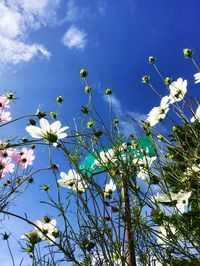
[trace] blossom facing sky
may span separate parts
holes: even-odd
[[[192,123],[196,121],[196,120],[200,122],[200,104],[197,108],[196,113],[195,111],[195,116],[193,116],[190,120]]]
[[[35,158],[34,154],[32,153],[34,153],[32,149],[22,148],[22,150],[21,151],[17,151],[17,150],[13,152],[12,157],[13,160],[20,166],[24,169],[33,164],[33,162]]]
[[[113,180],[111,178],[109,183],[105,185],[104,190],[104,197],[107,198],[111,198],[112,194],[116,189],[116,186]]]
[[[175,227],[169,224],[168,227],[166,223],[165,222],[164,226],[160,226],[157,231],[158,231],[159,236],[158,234],[157,239],[157,243],[164,246],[168,245],[170,238],[174,236],[172,235],[175,235],[176,229]]]
[[[57,230],[56,225],[57,223],[55,219],[50,220],[50,219],[46,220],[41,220],[43,221],[38,220],[34,221],[35,226],[36,225],[35,229],[38,234],[38,237],[43,240],[46,240],[51,243],[51,241],[54,241],[54,243],[56,239],[56,235],[58,232],[58,228]],[[37,229],[40,228],[40,230]]]
[[[138,167],[137,177],[141,179],[142,180],[146,180],[149,175],[149,172],[151,168],[152,163],[157,159],[156,156],[151,157],[145,156],[142,158],[134,158],[133,160],[133,164],[137,165]]]
[[[64,133],[65,130],[69,128],[69,127],[66,126],[61,128],[61,124],[60,121],[56,121],[54,122],[50,125],[47,119],[41,118],[40,121],[40,127],[35,126],[31,125],[26,127],[26,131],[34,138],[44,139],[45,140],[51,143],[55,143],[60,139],[66,138],[67,137],[67,133]]]
[[[170,103],[178,102],[179,101],[183,100],[184,97],[187,91],[187,80],[183,80],[182,78],[178,78],[177,80],[173,82],[169,85],[170,95],[171,98]]]
[[[194,73],[195,83],[195,84],[200,83],[200,72],[199,72],[195,74]]]
[[[172,192],[169,193],[169,195],[165,194],[162,194],[162,195],[158,193],[154,198],[158,203],[173,202],[174,200],[176,208],[180,213],[184,213],[187,206],[188,206],[188,202],[190,197],[192,193],[191,191],[189,192],[185,192],[181,191],[177,194]]]
[[[70,169],[67,174],[64,172],[62,172],[60,173],[61,179],[60,179],[57,181],[60,186],[68,188],[80,193],[85,192],[85,190],[87,187],[87,186],[86,182],[82,179],[81,175],[77,173],[74,169]]]
[[[115,161],[114,156],[115,154],[113,149],[109,149],[106,153],[106,151],[101,151],[99,154],[99,158],[94,160],[94,164],[99,167],[104,166],[109,166],[107,165],[111,162],[114,162]]]
[[[14,169],[15,165],[11,162],[11,158],[1,158],[0,163],[0,179],[6,176],[6,174],[11,173],[15,172],[14,171]]]
[[[160,106],[156,107],[155,107],[149,112],[147,120],[146,120],[149,124],[152,127],[163,120],[166,116],[166,115],[169,110],[169,106],[170,98],[169,96],[166,96],[161,99]]]

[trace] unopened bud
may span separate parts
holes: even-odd
[[[188,48],[184,48],[186,49],[183,49],[183,54],[185,58],[191,58],[193,54],[192,50]]]
[[[164,81],[166,85],[170,85],[172,81],[172,78],[170,77],[166,77]]]
[[[107,88],[105,91],[106,96],[107,95],[111,95],[112,93],[112,89],[111,88]]]
[[[149,83],[150,77],[146,75],[145,74],[142,78],[142,82],[145,83]]]
[[[58,96],[56,99],[56,102],[60,104],[64,101],[63,97],[62,96]]]
[[[80,70],[80,75],[82,78],[86,78],[88,74],[87,70],[83,68],[83,69]]]
[[[85,89],[85,93],[89,94],[90,92],[91,94],[91,87],[90,86],[86,86]]]
[[[152,56],[150,56],[149,59],[149,63],[154,64],[156,60],[156,58]]]

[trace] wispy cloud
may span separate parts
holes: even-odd
[[[65,20],[70,22],[73,23],[78,20],[82,18],[85,12],[85,10],[80,8],[75,2],[74,0],[69,0],[67,3],[66,9],[66,13]]]
[[[48,59],[50,57],[50,53],[43,45],[36,43],[31,44],[26,42],[27,37],[30,30],[36,30],[40,28],[51,24],[56,22],[56,11],[60,4],[60,0],[42,0],[38,1],[34,0],[4,0],[0,2],[0,63],[11,63],[16,64],[20,62],[26,62],[30,61],[33,57],[38,56],[44,57]]]
[[[73,25],[65,32],[65,33],[62,38],[62,41],[64,45],[70,49],[74,48],[79,50],[83,50],[85,48],[87,41],[87,34],[82,30],[78,28]]]
[[[113,93],[111,97],[112,110],[116,117],[120,119],[120,132],[126,135],[131,133],[129,132],[132,132],[133,128],[134,127],[138,126],[140,122],[146,120],[147,116],[144,114],[139,113],[139,112],[127,110],[124,110],[120,101]],[[104,95],[103,98],[107,103],[109,103],[109,99],[108,96]]]

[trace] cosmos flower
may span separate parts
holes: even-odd
[[[198,120],[200,123],[200,105],[199,105],[196,111],[195,116],[193,116],[190,120],[192,123],[196,121],[194,120]],[[200,74],[200,73],[199,72],[199,74]]]
[[[36,244],[40,242],[42,239],[41,240],[40,235],[38,231],[33,231],[29,232],[25,234],[21,235],[21,239],[28,238],[29,240],[32,244]]]
[[[194,73],[195,83],[200,83],[200,72],[199,72],[195,74]]]
[[[8,173],[10,173],[14,172],[14,169],[15,165],[12,163],[11,162],[11,158],[7,157],[9,158],[2,158],[0,162],[0,178],[6,177],[4,176]]]
[[[4,122],[8,122],[11,121],[12,117],[11,118],[11,113],[10,112],[6,112],[2,110],[1,112],[0,110],[0,123]]]
[[[111,178],[109,184],[106,184],[104,188],[104,197],[107,198],[111,198],[112,194],[116,189],[116,186],[112,179]]]
[[[187,91],[187,80],[183,80],[182,78],[178,78],[177,81],[172,82],[169,86],[170,94],[170,99],[171,97],[170,103],[178,102],[179,101],[183,100],[184,97]]]
[[[143,180],[147,180],[145,179],[147,178],[149,174],[149,170],[152,163],[156,160],[156,156],[151,157],[145,156],[142,158],[134,158],[133,160],[133,164],[137,165],[139,169],[138,174],[137,172],[137,177]]]
[[[170,192],[168,196],[167,194],[161,195],[159,193],[153,198],[159,203],[175,202],[176,206],[180,213],[184,213],[185,211],[185,207],[189,206],[188,205],[188,201],[192,193],[191,191],[189,192],[185,192],[181,191],[177,194],[172,192]]]
[[[113,149],[109,149],[107,152],[103,151],[102,150],[99,154],[99,158],[94,160],[94,164],[99,167],[103,166],[107,166],[110,162],[113,162],[117,160],[113,158],[115,157],[114,156],[115,154]]]
[[[50,125],[47,119],[41,118],[40,121],[40,127],[35,126],[31,125],[26,127],[26,131],[34,138],[38,138],[41,139],[41,138],[51,143],[55,143],[60,139],[67,137],[67,134],[63,132],[68,128],[67,126],[62,128],[61,129],[61,125],[60,121],[56,121]]]
[[[60,173],[61,179],[60,179],[57,181],[60,186],[68,188],[80,193],[85,192],[86,187],[87,189],[87,185],[86,183],[82,178],[74,169],[70,169],[67,175],[65,172],[62,172]]]
[[[52,219],[52,220],[46,216],[45,216],[46,218],[41,221],[39,220],[34,221],[34,224],[38,227],[35,227],[35,230],[38,234],[38,238],[42,239],[43,240],[47,240],[48,242],[55,241],[56,237],[57,234],[58,236],[58,228],[57,230],[56,225],[57,223],[55,219]],[[37,229],[40,228],[40,230]]]
[[[167,245],[169,242],[171,237],[175,234],[176,230],[176,228],[172,225],[168,224],[168,226],[165,222],[164,226],[160,226],[157,231],[159,235],[157,237],[157,243],[161,245]]]
[[[6,95],[1,95],[0,98],[0,108],[2,109],[11,107],[9,105],[10,101]]]
[[[155,107],[150,111],[148,115],[147,122],[151,127],[155,125],[159,122],[163,120],[164,119],[166,115],[169,110],[169,103],[171,98],[168,96],[164,96],[166,97],[163,97],[160,103],[160,106],[156,107]]]
[[[12,155],[12,159],[19,165],[24,169],[28,167],[28,166],[33,164],[33,159],[34,161],[35,157],[33,154],[33,150],[31,149],[22,148],[22,150],[20,151],[15,151]]]

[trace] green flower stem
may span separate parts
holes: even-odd
[[[193,63],[199,72],[200,72],[200,68],[196,62],[193,57],[191,59]]]

